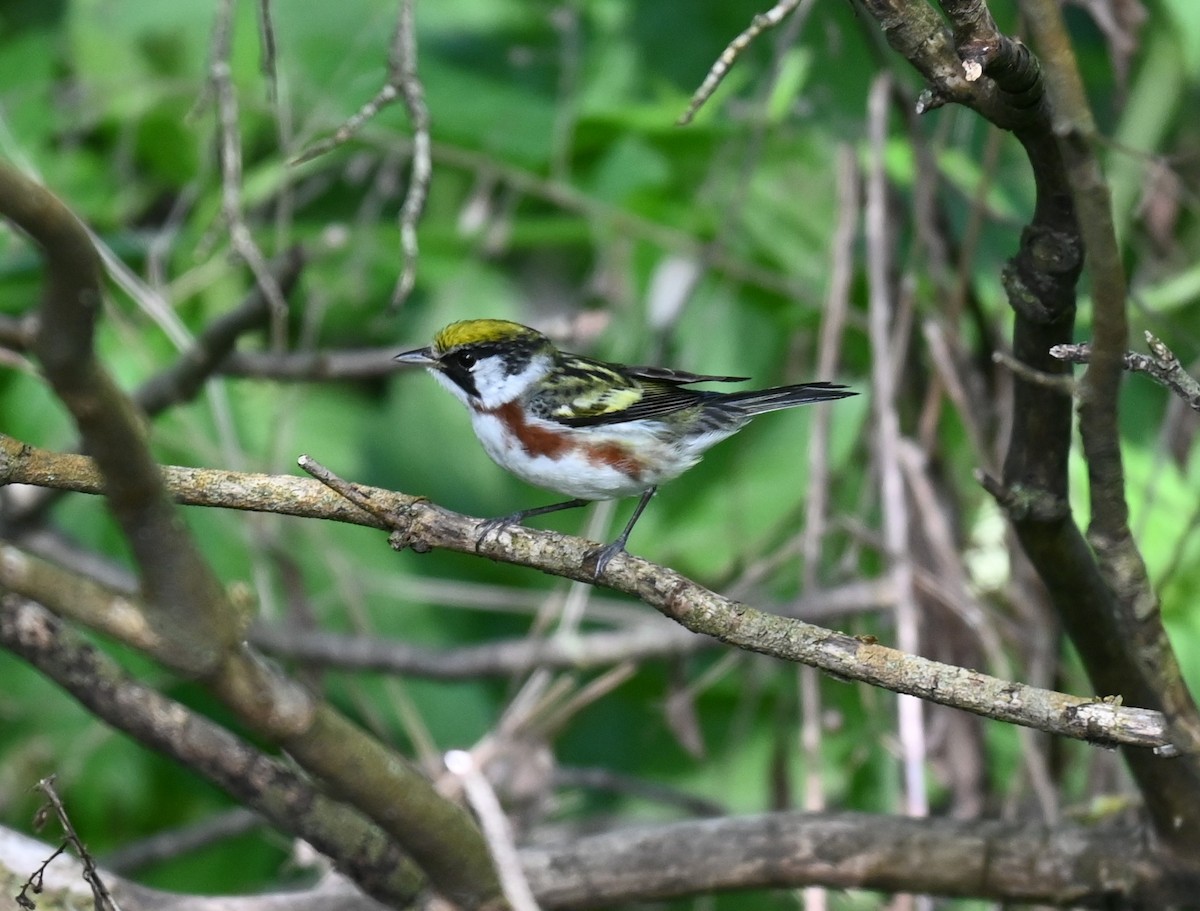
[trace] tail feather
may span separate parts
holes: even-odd
[[[843,385],[829,382],[814,382],[773,388],[762,390],[719,394],[720,404],[733,406],[747,414],[754,415],[810,403],[834,400],[859,394]]]

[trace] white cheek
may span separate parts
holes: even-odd
[[[496,408],[521,396],[531,384],[543,378],[550,368],[549,359],[543,356],[534,356],[523,370],[515,374],[507,373],[502,359],[498,357],[490,357],[479,361],[472,371],[475,386],[480,394],[480,404],[487,409]]]

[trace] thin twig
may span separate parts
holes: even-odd
[[[1200,412],[1200,382],[1186,371],[1173,351],[1152,333],[1146,330],[1145,336],[1152,355],[1146,355],[1130,351],[1125,353],[1123,364],[1125,370],[1147,375],[1179,396],[1189,408]],[[1051,355],[1058,359],[1077,364],[1087,364],[1091,357],[1091,346],[1086,343],[1057,345],[1050,349]]]
[[[495,792],[469,752],[462,750],[451,750],[445,756],[446,769],[459,779],[469,802],[477,817],[490,849],[505,895],[513,911],[541,911],[523,869],[515,844],[511,825],[506,817]]]
[[[854,248],[861,209],[859,188],[860,176],[855,152],[844,144],[838,149],[837,172],[838,216],[831,245],[829,281],[820,329],[815,376],[832,378],[837,375],[849,309],[850,291],[854,273]],[[803,589],[806,594],[814,593],[819,586],[821,550],[827,527],[829,499],[829,448],[832,414],[828,409],[820,409],[812,416],[808,457],[809,483],[801,545],[803,560]],[[805,760],[803,807],[806,811],[815,812],[825,810],[824,767],[822,753],[823,725],[820,678],[816,669],[806,666],[799,669],[800,744]],[[804,893],[804,906],[812,911],[823,911],[828,905],[827,891],[810,886]]]
[[[282,624],[255,624],[248,632],[248,640],[262,651],[304,665],[348,671],[367,671],[443,680],[462,680],[523,675],[537,668],[567,671],[585,671],[629,661],[642,662],[680,658],[720,644],[673,624],[639,623],[626,629],[577,633],[568,637],[557,635],[542,639],[525,636],[445,649],[429,648],[375,636],[302,629]],[[865,583],[851,583],[837,588],[813,590],[794,603],[769,606],[773,613],[813,622],[831,623],[864,613],[875,613],[890,607],[881,587]],[[448,587],[449,598],[431,586],[427,591],[411,580],[404,581],[405,597],[462,607],[464,598],[480,598],[484,595],[467,586]]]
[[[679,126],[686,126],[692,121],[699,110],[710,98],[730,71],[740,55],[761,33],[775,27],[804,0],[781,0],[777,4],[765,13],[756,14],[752,20],[751,25],[731,41],[713,64],[705,79],[693,95],[688,107],[675,123]]]
[[[277,59],[277,46],[275,36],[271,6],[272,0],[258,0],[259,31],[261,46],[261,69],[267,81],[268,91],[268,99],[273,108],[277,106],[279,101]]]
[[[228,228],[233,249],[249,267],[272,309],[272,347],[281,351],[285,346],[287,304],[263,254],[245,222],[242,209],[242,155],[238,122],[238,102],[232,79],[231,52],[234,0],[220,0],[214,24],[210,68],[210,79],[216,103],[222,179],[222,213]]]
[[[126,874],[174,859],[264,827],[265,819],[257,812],[241,805],[197,821],[160,832],[121,847],[103,857],[104,866],[113,872]],[[174,708],[181,714],[186,711],[181,705]]]
[[[414,0],[401,0],[397,21],[390,44],[387,80],[377,93],[331,135],[310,145],[291,160],[291,165],[298,165],[316,158],[345,143],[382,110],[399,99],[403,101],[412,129],[412,153],[408,188],[399,216],[402,267],[390,304],[395,309],[405,301],[414,287],[419,249],[416,229],[426,202],[432,175],[432,144],[430,132],[430,117],[422,84],[417,71],[417,47],[415,33]]]
[[[403,267],[392,296],[391,307],[396,309],[405,301],[415,285],[416,266],[419,252],[416,227],[424,208],[432,176],[430,118],[424,95],[424,89],[417,73],[417,50],[415,34],[414,9],[415,0],[402,0],[389,61],[393,79],[397,81],[413,129],[413,151],[408,188],[399,218],[399,225]]]
[[[1066,395],[1074,397],[1077,393],[1077,384],[1073,377],[1068,375],[1047,373],[1033,368],[1004,351],[998,349],[992,353],[992,361],[1008,369],[1016,376],[1025,381],[1050,389],[1059,391]],[[1056,346],[1050,350],[1057,357],[1055,349],[1074,346]]]
[[[65,807],[54,786],[55,776],[40,779],[35,788],[45,796],[47,803],[37,812],[38,828],[52,809],[63,830],[65,838],[64,846],[70,844],[83,865],[83,877],[91,888],[95,907],[99,911],[120,911],[120,908],[101,878],[95,860],[80,838],[71,821]],[[37,906],[25,897],[25,892],[32,886],[35,892],[40,891],[33,882],[44,870],[44,865],[22,888],[18,903],[31,909]],[[54,856],[61,852],[61,847]]]
[[[297,464],[306,472],[350,502],[374,516],[382,523],[389,524],[392,520],[386,508],[373,501],[368,493],[361,490],[355,485],[341,478],[307,455],[301,455],[297,460]]]
[[[872,381],[877,443],[876,457],[882,510],[885,551],[897,594],[895,613],[898,648],[915,654],[919,645],[919,612],[916,604],[912,563],[909,553],[909,525],[908,504],[900,461],[901,434],[896,396],[907,338],[894,335],[898,318],[891,264],[892,242],[887,201],[887,184],[883,160],[891,84],[890,75],[877,77],[868,100],[871,154],[865,198],[865,213],[869,284],[868,329],[872,352]],[[921,816],[929,813],[924,768],[926,752],[924,713],[920,701],[902,696],[897,700],[906,810],[910,815]]]

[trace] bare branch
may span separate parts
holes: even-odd
[[[82,864],[82,876],[91,889],[93,902],[96,911],[122,911],[101,877],[94,858],[75,830],[65,807],[54,786],[54,775],[40,780],[35,788],[45,796],[47,803],[37,812],[37,819],[43,820],[51,809],[64,831],[65,843],[71,845]],[[17,898],[18,905],[33,910],[37,905],[25,895],[26,891],[31,888],[37,893],[41,891],[40,885],[44,870],[44,866],[26,882]]]
[[[1047,91],[1053,106],[1053,132],[1059,144],[1089,264],[1094,312],[1092,346],[1088,367],[1081,381],[1079,410],[1080,430],[1088,472],[1091,515],[1087,538],[1108,593],[1095,607],[1109,615],[1098,624],[1094,611],[1076,619],[1075,637],[1083,652],[1088,637],[1099,630],[1125,644],[1118,667],[1098,655],[1110,649],[1100,643],[1088,664],[1094,681],[1119,668],[1125,692],[1141,704],[1162,708],[1182,757],[1169,768],[1143,765],[1140,757],[1129,757],[1157,834],[1188,852],[1200,838],[1200,716],[1161,621],[1158,597],[1150,582],[1146,566],[1129,527],[1118,419],[1118,398],[1128,340],[1126,305],[1127,284],[1111,212],[1111,194],[1095,150],[1096,128],[1059,5],[1053,0],[1022,0],[1029,24],[1045,67]],[[1098,669],[1097,659],[1108,662]]]
[[[249,896],[199,896],[151,889],[114,874],[105,873],[110,892],[120,900],[123,911],[278,911],[285,908],[289,911],[380,911],[380,904],[362,893],[346,878],[336,875],[324,876],[320,882],[308,888]],[[38,908],[90,909],[94,906],[91,894],[82,881],[82,864],[72,857],[60,855],[56,863],[45,871]],[[41,859],[49,849],[43,843],[14,830],[0,826],[0,878],[13,882],[17,871],[27,870]]]
[[[239,338],[247,332],[262,325],[269,318],[271,302],[261,283],[237,308],[211,322],[197,337],[194,344],[175,365],[151,378],[134,393],[134,401],[151,417],[173,404],[193,398],[208,378],[227,360]],[[286,300],[300,276],[305,260],[299,247],[294,247],[269,266],[272,284]]]
[[[892,227],[887,204],[888,187],[884,167],[887,116],[892,83],[890,73],[876,78],[868,98],[870,161],[867,172],[864,215],[869,283],[868,332],[872,353],[872,403],[876,425],[874,455],[879,482],[885,556],[897,593],[894,612],[898,648],[914,654],[919,647],[918,620],[909,532],[911,522],[900,460],[900,423],[897,402],[898,379],[908,334],[893,338],[899,308],[892,267]],[[919,701],[901,696],[897,703],[905,811],[910,815],[923,816],[929,812],[925,780],[926,741],[923,705]]]
[[[370,670],[447,680],[470,679],[489,676],[511,677],[540,668],[556,670],[588,670],[627,661],[668,658],[691,654],[714,643],[708,638],[694,635],[677,626],[646,625],[625,631],[587,633],[565,638],[560,637],[512,639],[446,650],[424,648],[403,642],[383,641],[376,637],[340,635],[323,631],[311,632],[283,626],[257,627],[251,630],[249,639],[266,652],[308,664],[351,670]]]
[[[1115,431],[1115,397],[1125,343],[1124,280],[1111,229],[1107,190],[1089,145],[1094,132],[1057,3],[1052,0],[1024,0],[1025,13],[1051,77],[1044,83],[1039,63],[1022,44],[999,35],[983,0],[938,0],[954,28],[949,30],[930,6],[921,0],[862,0],[890,41],[931,84],[924,108],[951,101],[965,104],[1020,139],[1032,167],[1036,193],[1034,214],[1002,276],[1015,317],[1012,352],[1033,374],[1066,375],[1069,367],[1049,354],[1054,345],[1070,344],[1084,248],[1097,272],[1092,285],[1104,292],[1097,300],[1097,329],[1103,319],[1108,358],[1082,392],[1083,410],[1089,412],[1085,442],[1093,488],[1093,534],[1086,541],[1070,516],[1067,467],[1071,444],[1071,400],[1052,387],[1020,377],[1014,385],[1013,421],[1002,481],[988,480],[1050,595],[1097,688],[1119,690],[1129,701],[1166,711],[1180,729],[1172,738],[1182,755],[1171,763],[1157,762],[1138,750],[1125,752],[1159,832],[1183,845],[1200,840],[1200,815],[1184,809],[1200,806],[1200,723],[1159,619],[1140,556],[1126,529],[1122,471]]]
[[[274,106],[279,103],[279,87],[277,65],[277,48],[271,4],[271,0],[258,0],[258,19],[261,48],[261,69],[267,81],[269,102]]]
[[[127,875],[135,871],[166,862],[266,827],[266,820],[258,813],[239,805],[196,821],[158,832],[125,844],[103,856],[102,863],[105,868]],[[404,864],[407,860],[401,855],[398,860]]]
[[[265,258],[244,220],[242,208],[242,155],[238,119],[238,101],[232,78],[231,54],[234,0],[219,0],[214,23],[209,77],[216,103],[222,182],[222,209],[234,251],[249,267],[271,308],[273,347],[280,349],[284,348],[287,306],[283,292],[273,276]]]
[[[1145,336],[1151,352],[1150,356],[1131,351],[1125,352],[1123,360],[1123,368],[1130,372],[1146,374],[1181,398],[1187,406],[1193,410],[1200,411],[1200,382],[1188,373],[1170,348],[1153,334],[1146,330]],[[1069,363],[1086,364],[1091,360],[1091,347],[1088,343],[1056,345],[1050,351],[1051,355]]]
[[[439,797],[420,771],[262,659],[243,643],[243,621],[172,506],[159,467],[151,458],[137,410],[98,363],[92,349],[94,322],[100,299],[98,258],[85,229],[55,197],[0,163],[0,210],[43,246],[47,284],[35,349],[56,392],[72,414],[86,446],[96,457],[90,467],[133,552],[141,583],[142,645],[151,656],[172,669],[197,678],[257,732],[279,744],[333,792],[357,806],[407,849],[446,896],[474,908],[498,896],[499,886],[480,832],[462,808]],[[352,769],[343,761],[348,749],[358,760]],[[67,612],[71,605],[43,602],[55,610]]]
[[[691,123],[699,109],[708,101],[732,68],[740,55],[760,34],[777,26],[803,3],[812,4],[812,0],[782,0],[765,13],[756,14],[747,28],[733,39],[713,64],[705,79],[693,95],[687,108],[676,122],[676,126],[685,126]]]
[[[207,379],[227,362],[240,335],[267,324],[270,318],[270,306],[260,287],[256,286],[237,307],[216,319],[200,332],[178,361],[145,381],[132,395],[133,402],[149,417],[154,417],[173,405],[193,399],[199,393]],[[10,528],[23,530],[33,525],[57,499],[55,490],[42,489],[11,510],[6,517]],[[283,295],[289,295],[299,277],[304,261],[300,248],[294,247],[270,265]],[[28,318],[22,321],[34,331],[36,320]],[[32,347],[34,335],[32,330],[25,344]]]
[[[400,306],[414,288],[419,249],[416,228],[424,209],[432,176],[432,147],[429,112],[425,101],[424,88],[417,71],[417,50],[415,32],[414,0],[400,0],[397,22],[391,40],[387,81],[376,94],[330,136],[311,145],[292,159],[292,164],[297,165],[316,158],[345,143],[382,110],[399,99],[403,100],[412,129],[412,154],[408,188],[399,218],[402,261],[402,269],[393,293],[392,308]]]
[[[380,900],[400,906],[408,902],[425,887],[425,879],[391,839],[359,813],[327,797],[288,763],[266,755],[221,727],[127,676],[112,659],[85,641],[45,609],[10,595],[0,600],[0,642],[58,684],[96,716],[142,744],[173,759],[212,782],[285,833],[304,839],[330,858],[363,889]]]
[[[191,674],[213,670],[218,660],[219,643],[224,641],[219,615],[224,599],[222,588],[166,501],[158,468],[141,442],[143,433],[140,415],[93,356],[92,345],[94,323],[101,299],[99,261],[85,228],[57,199],[7,166],[0,165],[0,210],[42,246],[47,279],[34,348],[53,388],[75,418],[81,435],[106,477],[107,503],[129,541],[140,570],[145,597],[160,607],[151,619],[159,635],[193,644],[179,659],[179,669]]]
[[[817,667],[838,677],[860,681],[1004,721],[1101,744],[1168,745],[1159,713],[1038,689],[896,651],[869,639],[860,639],[790,618],[769,614],[711,592],[674,571],[631,555],[616,558],[599,579],[602,584],[637,597],[688,629],[748,650]],[[594,580],[585,565],[597,545],[572,536],[512,526],[478,541],[483,520],[452,513],[420,497],[356,485],[357,491],[376,507],[375,515],[363,511],[317,481],[302,478],[173,467],[162,471],[176,502],[326,519],[390,530],[396,546],[436,547],[521,565],[580,581]],[[102,480],[91,461],[81,456],[51,454],[0,435],[0,483],[34,483],[90,493],[102,493]],[[58,589],[43,580],[60,572],[15,547],[0,544],[0,584],[46,603],[32,587]],[[49,605],[87,624],[103,623],[103,604],[86,605],[78,601]],[[377,515],[390,516],[386,524]]]
[[[494,790],[470,752],[463,750],[452,750],[445,755],[446,769],[458,779],[485,833],[509,903],[513,911],[540,911],[521,864],[514,841],[511,825]]]
[[[917,819],[866,813],[818,813],[782,812],[626,828],[520,849],[520,861],[541,907],[561,911],[616,907],[728,890],[793,889],[808,885],[892,892],[911,889],[922,893],[1066,907],[1187,907],[1194,902],[1194,880],[1174,880],[1141,832],[1095,825],[1054,829],[1022,822],[931,818]],[[240,898],[186,896],[149,890],[111,876],[112,885],[130,911],[269,911],[283,907],[299,911],[373,911],[377,908],[337,882],[327,888]],[[0,827],[0,865],[15,866],[48,850],[42,844]],[[84,898],[88,894],[68,880],[69,895]],[[64,882],[60,872],[53,885]]]
[[[401,0],[400,9],[389,61],[392,80],[396,81],[405,104],[413,131],[413,150],[408,189],[400,212],[399,223],[403,267],[392,296],[392,307],[396,308],[405,301],[415,285],[418,245],[416,229],[425,205],[432,176],[430,124],[430,115],[424,99],[424,89],[417,73],[417,52],[414,16],[415,0]]]
[[[1117,896],[1149,893],[1153,886],[1138,882],[1142,841],[1130,832],[1113,832],[1101,838],[1095,830],[1068,829],[1056,831],[1020,823],[848,813],[779,813],[624,829],[583,838],[571,844],[524,849],[522,858],[538,899],[548,908],[622,906],[632,901],[658,900],[736,888],[813,885],[842,889],[900,890],[937,895],[969,895],[1013,902],[1070,906],[1104,905],[1109,888]],[[1164,895],[1150,904],[1166,908],[1170,900]]]
[[[1024,362],[1001,350],[997,350],[992,353],[993,362],[1002,365],[1018,377],[1028,383],[1038,385],[1051,390],[1056,390],[1069,397],[1077,395],[1077,384],[1071,376],[1055,373],[1047,373],[1033,369]],[[1055,350],[1068,346],[1057,345],[1051,348],[1051,354],[1056,357]]]
[[[289,626],[256,624],[248,632],[249,641],[265,652],[313,666],[353,670],[378,671],[445,680],[461,680],[492,676],[513,677],[537,669],[586,671],[623,662],[678,658],[720,645],[715,640],[689,632],[680,626],[662,623],[640,623],[627,629],[542,638],[524,637],[446,649],[426,648],[403,642],[383,640],[374,636],[344,635],[322,630],[312,631]],[[773,612],[814,622],[887,609],[894,601],[891,584],[850,583],[841,586],[812,590],[800,599],[773,608]]]
[[[358,350],[294,351],[285,352],[245,351],[231,352],[221,363],[218,369],[223,375],[292,382],[324,382],[334,380],[354,380],[372,379],[392,374],[398,369],[395,361],[396,345],[378,348]]]

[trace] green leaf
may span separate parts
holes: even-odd
[[[1193,78],[1200,74],[1200,5],[1192,0],[1163,0],[1164,9],[1172,20],[1174,25],[1173,32],[1183,53],[1185,67],[1189,76]]]

